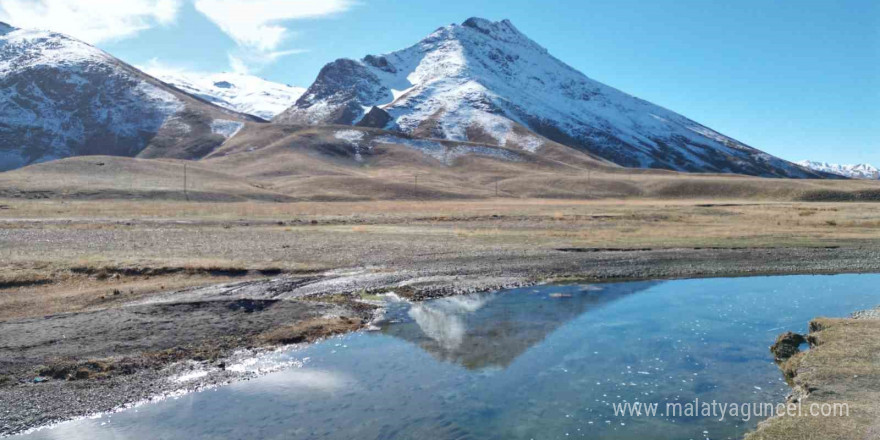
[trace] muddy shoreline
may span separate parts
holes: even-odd
[[[416,300],[552,282],[612,282],[636,280],[744,276],[880,272],[880,248],[825,248],[779,248],[683,249],[571,252],[555,250],[536,250],[528,253],[504,251],[419,259],[408,264],[378,265],[331,271],[316,275],[288,275],[164,292],[102,310],[0,322],[0,407],[4,408],[0,434],[8,435],[51,423],[110,410],[184,389],[192,389],[251,378],[253,373],[239,373],[225,368],[240,358],[281,345],[311,341],[327,336],[358,329],[368,324],[376,310],[367,303],[372,295],[390,292]],[[208,371],[206,375],[182,383],[172,379],[193,371]]]

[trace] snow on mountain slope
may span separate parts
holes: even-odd
[[[16,168],[32,163],[78,155],[98,154],[128,156],[197,157],[206,154],[225,141],[224,135],[211,133],[210,124],[215,119],[245,121],[248,117],[215,107],[175,90],[100,50],[85,43],[57,33],[17,29],[0,22],[0,171]]]
[[[158,68],[154,69],[144,68],[147,73],[186,92],[219,106],[239,112],[253,115],[264,119],[269,120],[294,104],[305,91],[305,88],[291,86],[265,80],[256,76],[233,73],[202,74],[193,72],[184,72]]]
[[[825,162],[821,162],[805,160],[796,163],[801,166],[816,171],[833,174],[856,179],[868,179],[875,180],[880,179],[880,170],[869,164],[844,165],[838,164],[832,164]]]
[[[752,148],[673,112],[592,80],[551,55],[542,47],[521,33],[507,20],[494,22],[473,17],[462,24],[442,27],[412,47],[380,56],[368,56],[359,61],[340,59],[325,66],[315,82],[293,106],[274,119],[279,122],[305,124],[356,124],[371,110],[370,120],[389,121],[382,128],[396,129],[418,136],[494,143],[536,151],[540,150],[544,138],[590,152],[624,166],[789,177],[819,177],[816,173]],[[377,117],[375,107],[383,110],[389,118]]]

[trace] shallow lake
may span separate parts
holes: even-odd
[[[271,354],[249,367],[285,364],[282,370],[255,379],[142,406],[114,414],[69,422],[22,436],[27,438],[100,439],[148,438],[153,439],[291,438],[316,439],[558,439],[577,437],[597,439],[737,439],[758,423],[757,417],[747,421],[730,417],[644,417],[615,415],[612,405],[625,402],[660,403],[660,413],[668,402],[715,401],[733,403],[781,402],[789,391],[767,348],[779,333],[789,330],[805,332],[808,321],[815,316],[842,316],[879,304],[878,275],[840,275],[713,279],[585,285],[551,285],[430,301],[422,304],[390,303],[382,331],[352,334],[300,349]]]

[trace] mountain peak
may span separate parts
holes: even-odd
[[[461,26],[475,29],[483,33],[489,33],[498,31],[500,29],[511,29],[519,33],[509,20],[505,19],[497,22],[493,22],[487,19],[476,17],[472,17],[463,22]]]
[[[274,118],[277,122],[297,124],[359,124],[375,107],[388,116],[374,119],[388,122],[381,128],[394,129],[415,136],[484,143],[538,152],[548,140],[590,153],[624,166],[785,177],[814,177],[818,174],[752,148],[673,112],[593,80],[550,54],[547,50],[521,32],[508,20],[494,21],[475,17],[439,29],[412,46],[388,54],[368,56],[359,61],[342,59],[326,65],[312,85],[296,104]]]
[[[0,172],[33,163],[73,156],[95,154],[125,156],[194,158],[206,154],[226,140],[225,133],[215,128],[258,118],[250,118],[209,104],[155,79],[93,46],[62,34],[48,31],[18,30],[4,23],[0,27],[0,88],[5,96],[0,108]]]
[[[523,46],[530,46],[542,52],[546,52],[546,50],[517,29],[510,20],[492,21],[477,17],[472,17],[463,22],[460,26],[453,25],[446,28],[441,28],[441,31],[446,30],[451,35],[459,38],[463,37],[462,32],[456,31],[467,30],[464,34],[468,34],[472,31],[497,41],[517,44]]]
[[[190,94],[222,107],[242,113],[253,115],[266,120],[270,119],[295,103],[306,89],[273,82],[256,76],[237,73],[206,73],[182,71],[171,69],[164,69],[160,66],[147,66],[142,69],[149,74]]]
[[[845,164],[839,164],[824,162],[805,160],[796,163],[801,166],[819,172],[828,173],[855,179],[868,179],[875,180],[880,179],[880,170],[870,164],[865,163],[849,165]]]

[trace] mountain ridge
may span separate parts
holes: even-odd
[[[877,180],[880,179],[880,170],[870,164],[865,163],[859,164],[839,164],[806,160],[795,162],[801,166],[817,171],[857,179]]]
[[[295,103],[306,89],[266,80],[256,76],[229,72],[211,73],[184,72],[158,68],[146,67],[139,69],[185,92],[218,106],[241,113],[253,115],[267,121]]]
[[[21,167],[28,164],[79,155],[105,154],[122,156],[196,158],[208,153],[227,139],[229,124],[243,124],[259,119],[215,106],[168,85],[142,72],[134,67],[91,45],[59,33],[15,28],[5,24],[0,33],[0,171]]]
[[[461,24],[441,27],[413,46],[383,55],[368,55],[360,60],[340,59],[327,64],[314,82],[296,104],[275,118],[276,122],[317,125],[329,123],[355,125],[375,107],[388,114],[390,122],[382,128],[399,130],[412,135],[455,140],[493,141],[502,146],[510,144],[537,151],[545,139],[593,153],[624,166],[646,168],[660,168],[680,171],[737,173],[773,177],[825,177],[820,174],[755,149],[678,114],[591,79],[549,54],[547,50],[523,34],[508,19],[497,22],[472,17]]]

